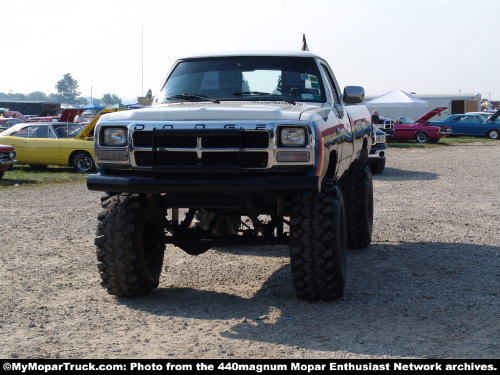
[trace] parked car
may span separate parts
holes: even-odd
[[[8,145],[4,145],[0,144],[0,179],[4,176],[4,172],[12,167],[16,162],[15,157],[16,159],[16,155],[15,148],[13,147]]]
[[[101,114],[118,111],[116,109],[105,109],[87,125],[65,122],[20,123],[0,133],[0,142],[16,147],[18,162],[22,164],[28,164],[37,167],[50,165],[69,166],[73,166],[77,171],[87,173],[94,169],[94,155],[93,130]]]
[[[447,107],[438,107],[429,112],[410,124],[399,122],[394,125],[394,131],[393,140],[415,140],[419,143],[425,143],[430,142],[437,143],[441,138],[450,134],[450,128],[445,126],[442,127],[429,125],[429,120],[443,111],[447,109]]]
[[[479,115],[483,117],[484,117],[485,120],[487,120],[496,112],[494,111],[482,111],[480,112],[468,112],[464,114],[469,115]]]
[[[386,133],[375,126],[374,127],[374,136],[375,140],[370,149],[368,161],[368,165],[370,169],[373,174],[378,174],[382,173],[385,168],[386,160],[386,151],[387,147],[386,138]]]
[[[62,110],[61,114],[56,116],[34,117],[30,117],[27,122],[74,122],[75,117],[81,115],[84,111],[83,109],[75,108],[67,108]]]
[[[415,122],[412,118],[408,117],[400,117],[394,120],[394,122],[395,126],[397,124],[413,124]]]
[[[387,131],[392,132],[394,128],[394,123],[392,119],[384,117],[379,116],[379,120],[373,124],[380,129],[387,133]]]
[[[0,118],[0,131],[6,130],[7,129],[16,124],[24,122],[22,119],[14,118]]]
[[[499,139],[500,131],[500,122],[498,116],[500,111],[497,111],[486,120],[481,114],[454,114],[439,122],[433,122],[430,124],[441,127],[449,127],[451,130],[451,135],[456,136],[465,136],[488,137],[492,139]]]

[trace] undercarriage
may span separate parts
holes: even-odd
[[[199,255],[210,249],[225,246],[236,246],[289,245],[291,269],[295,289],[299,298],[307,300],[333,300],[343,296],[346,274],[346,253],[348,248],[357,249],[365,248],[370,244],[373,219],[373,190],[370,170],[365,163],[356,163],[340,181],[328,180],[323,182],[321,191],[312,190],[288,192],[276,192],[245,194],[185,193],[108,193],[103,197],[96,238],[98,266],[103,285],[109,293],[119,297],[130,297],[148,294],[159,285],[166,244],[175,245],[191,255]]]
[[[238,245],[287,245],[289,240],[290,210],[291,197],[278,195],[232,196],[209,195],[201,196],[186,196],[156,195],[151,197],[157,206],[164,210],[165,216],[164,227],[166,231],[165,243],[175,245],[192,255],[198,255],[212,247]]]

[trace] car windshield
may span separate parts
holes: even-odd
[[[405,124],[413,124],[414,122],[414,120],[408,117],[402,117],[398,120],[402,123]]]
[[[72,124],[53,124],[53,128],[59,138],[73,138],[77,136],[83,129],[84,128],[82,125],[78,124],[74,124],[70,123]]]
[[[311,102],[325,102],[325,98],[322,81],[314,58],[284,57],[230,57],[226,58],[197,59],[181,61],[175,67],[164,86],[157,101],[159,103],[168,103],[180,101],[212,100],[210,101],[229,100],[233,101],[242,100],[277,100]]]

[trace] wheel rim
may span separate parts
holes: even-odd
[[[424,143],[426,142],[428,137],[427,136],[425,133],[418,133],[416,139],[418,140],[416,141],[420,143]]]
[[[494,139],[498,138],[498,134],[497,131],[493,130],[489,133],[490,138]]]
[[[78,171],[83,172],[88,172],[91,170],[93,162],[91,157],[87,155],[79,155],[77,159],[75,164]]]

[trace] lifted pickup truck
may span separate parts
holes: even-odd
[[[96,239],[98,266],[103,285],[111,295],[128,297],[146,294],[158,286],[166,244],[172,244],[196,256],[216,246],[289,244],[292,276],[298,297],[307,300],[332,300],[343,296],[346,276],[346,252],[348,248],[366,248],[371,242],[373,219],[373,194],[371,174],[366,162],[373,138],[370,112],[362,104],[365,92],[361,87],[347,86],[342,94],[333,73],[325,59],[308,52],[292,53],[219,55],[183,58],[177,61],[167,77],[151,108],[107,114],[101,117],[95,131],[95,151],[98,174],[90,175],[87,181],[88,189],[106,192],[99,217]]]

